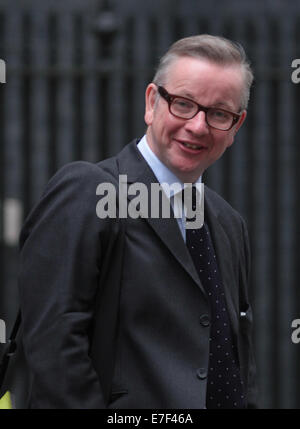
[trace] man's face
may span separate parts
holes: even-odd
[[[161,97],[157,98],[157,86],[151,83],[146,89],[146,102],[145,121],[148,126],[147,133],[147,140],[150,147],[157,156],[183,183],[194,183],[204,171],[217,160],[234,141],[234,136],[246,117],[246,111],[243,112],[237,124],[231,129],[227,131],[218,130],[210,127],[205,121],[205,114],[202,110],[193,118],[188,120],[175,117],[169,112],[168,103]],[[180,57],[169,66],[165,88],[169,93],[191,99],[206,107],[218,107],[235,112],[239,112],[243,85],[242,73],[239,67],[230,66],[224,67],[205,60],[188,57]],[[193,145],[192,148],[185,145]]]

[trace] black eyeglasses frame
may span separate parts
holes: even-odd
[[[201,105],[193,100],[190,99],[182,96],[169,93],[166,89],[162,86],[157,85],[159,94],[167,101],[168,105],[169,111],[172,115],[181,119],[189,120],[190,119],[194,118],[199,112],[200,111],[204,111],[205,113],[205,118],[208,125],[213,128],[223,131],[227,131],[231,129],[238,121],[242,115],[222,108],[208,107]],[[215,127],[209,124],[207,120],[207,112],[211,109],[215,109],[223,111],[232,115],[232,123],[229,128],[224,129]],[[197,106],[197,110],[193,116],[189,118],[182,117],[175,114],[171,111],[171,105],[174,100],[174,99],[178,98],[186,100],[190,102],[191,102]]]

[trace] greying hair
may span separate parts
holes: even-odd
[[[177,59],[184,56],[204,59],[216,64],[226,66],[240,66],[244,76],[244,87],[241,99],[241,110],[246,109],[248,104],[250,94],[250,90],[253,80],[253,74],[250,65],[243,48],[239,43],[236,43],[222,37],[205,34],[201,35],[193,36],[181,39],[174,43],[160,60],[153,82],[157,85],[165,85],[169,66]]]

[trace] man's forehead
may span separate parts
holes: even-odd
[[[167,76],[171,78],[173,74],[174,75],[181,74],[185,75],[189,74],[189,72],[193,73],[195,69],[206,71],[213,71],[218,72],[224,74],[230,73],[235,75],[234,78],[236,78],[236,75],[240,75],[241,81],[243,78],[243,72],[242,68],[240,64],[230,63],[218,63],[208,59],[200,57],[184,56],[180,56],[171,61],[169,65]]]
[[[183,56],[177,58],[170,66],[167,75],[166,83],[169,91],[187,98],[200,102],[198,98],[201,95],[206,94],[212,91],[216,94],[218,91],[226,96],[224,101],[222,95],[220,100],[214,100],[220,102],[226,101],[227,97],[232,98],[238,103],[240,102],[240,96],[242,95],[244,82],[243,77],[243,72],[240,65],[231,64],[223,65],[215,63],[206,59]]]

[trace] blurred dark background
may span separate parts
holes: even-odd
[[[299,254],[300,210],[298,187],[300,175],[300,85],[291,82],[292,60],[300,57],[300,0],[143,0],[43,0],[0,0],[0,58],[6,61],[6,83],[0,85],[0,318],[5,320],[9,332],[18,307],[17,273],[18,269],[18,234],[23,220],[38,199],[48,179],[65,163],[80,159],[94,162],[115,154],[132,139],[144,134],[144,92],[147,84],[152,78],[158,60],[172,42],[182,37],[206,32],[227,37],[242,43],[253,66],[255,78],[247,119],[232,147],[205,175],[204,181],[231,203],[244,217],[248,223],[252,250],[252,293],[254,301],[255,326],[254,333],[262,408],[300,408],[300,344],[293,344],[291,322],[300,317],[298,277],[300,262]]]

